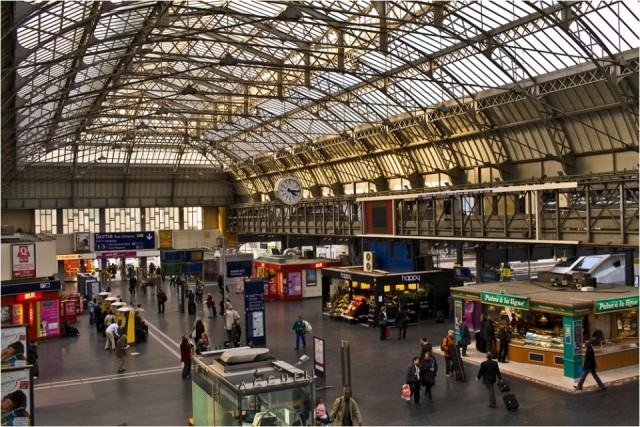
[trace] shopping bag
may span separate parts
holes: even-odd
[[[401,396],[403,400],[409,401],[410,400],[411,392],[410,386],[408,384],[404,384],[402,387],[402,392]]]
[[[387,338],[391,336],[391,330],[388,328],[386,328],[386,336]]]

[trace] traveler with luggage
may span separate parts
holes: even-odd
[[[487,352],[486,360],[482,362],[477,376],[477,380],[481,379],[487,390],[489,397],[489,408],[496,408],[496,401],[494,385],[497,378],[501,383],[502,379],[498,363],[493,360],[493,356],[491,352]]]

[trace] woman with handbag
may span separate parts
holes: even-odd
[[[435,382],[438,366],[435,358],[431,352],[426,352],[424,357],[420,363],[421,381],[423,386],[425,386],[425,394],[433,403],[431,389],[435,384]]]
[[[411,394],[414,398],[415,404],[418,404],[420,400],[420,390],[421,386],[420,373],[420,361],[418,356],[414,356],[411,364],[407,367],[406,376],[406,383],[409,384],[411,390]]]

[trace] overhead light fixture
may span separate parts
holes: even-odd
[[[181,92],[182,95],[194,95],[198,93],[197,89],[195,88],[190,84],[188,84]]]
[[[507,314],[506,309],[503,307],[500,312],[501,317],[502,316],[506,316]]]
[[[544,314],[543,313],[539,320],[542,325],[546,325],[544,324],[548,323],[548,320]]]
[[[238,65],[239,61],[235,58],[229,53],[227,52],[223,58],[219,61],[219,65],[226,66],[231,66]]]
[[[300,20],[304,17],[303,16],[302,12],[290,4],[288,4],[286,8],[278,15],[278,18],[284,20],[292,20],[296,21]]]

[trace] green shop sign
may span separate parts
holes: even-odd
[[[609,312],[625,310],[639,307],[639,296],[631,296],[633,297],[620,298],[616,298],[604,300],[599,300],[595,302],[595,313],[597,314]]]
[[[528,310],[529,304],[527,297],[523,297],[510,295],[499,293],[481,292],[481,302],[488,304],[493,304],[521,309]]]

